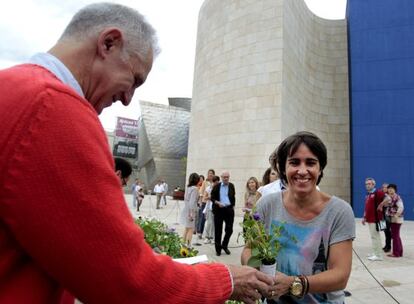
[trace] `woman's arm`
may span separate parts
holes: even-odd
[[[311,276],[307,276],[309,283],[309,293],[321,293],[344,289],[348,281],[350,275],[352,263],[352,240],[347,240],[331,245],[329,251],[328,266],[328,270]],[[276,276],[277,294],[278,296],[288,293],[290,286],[293,281],[294,277],[286,275],[278,272]]]
[[[242,251],[241,256],[241,265],[247,265],[249,258],[250,260],[251,254],[251,248],[250,248],[246,246],[245,246]]]
[[[397,202],[396,204],[397,208],[397,210],[395,216],[399,217],[403,213],[404,207],[402,199],[400,198]]]

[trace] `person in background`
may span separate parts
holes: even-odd
[[[130,176],[132,173],[132,167],[130,163],[126,160],[122,158],[116,157],[115,159],[114,157],[115,168],[115,172],[116,174],[120,179],[122,186],[126,186],[130,177]]]
[[[221,176],[221,182],[214,186],[211,192],[211,199],[213,203],[213,208],[215,232],[215,243],[216,255],[219,256],[221,255],[221,249],[228,255],[232,254],[228,248],[229,241],[231,236],[233,232],[234,214],[234,209],[236,200],[235,197],[235,188],[233,183],[229,182],[230,178],[230,174],[228,171],[224,171]],[[225,222],[225,234],[222,240],[223,224]]]
[[[204,212],[206,205],[207,202],[205,196],[205,191],[208,186],[212,183],[212,178],[214,177],[215,173],[214,169],[209,169],[208,171],[207,178],[203,181],[202,186],[201,186],[199,191],[200,195],[200,201],[198,211],[198,224],[196,228],[197,230],[198,240],[201,240],[202,238],[203,233],[206,220],[206,215]]]
[[[161,179],[158,179],[157,183],[154,187],[154,190],[153,190],[156,195],[156,209],[160,209],[161,208],[160,205],[161,199],[164,192],[164,188]]]
[[[259,217],[263,220],[267,233],[272,234],[271,225],[283,226],[282,234],[283,244],[277,256],[277,267],[275,301],[269,299],[267,303],[344,303],[345,295],[343,291],[349,278],[352,264],[352,242],[355,237],[355,221],[352,209],[348,203],[337,197],[317,190],[316,185],[320,183],[327,161],[327,151],[325,145],[315,134],[308,132],[299,132],[286,138],[270,157],[271,167],[277,171],[279,176],[288,187],[285,191],[272,193],[260,198],[256,208]],[[247,245],[242,254],[242,264],[246,264],[251,255],[251,250]]]
[[[388,214],[388,206],[387,202],[389,202],[390,198],[388,194],[388,185],[387,183],[383,183],[381,189],[385,196],[384,198],[385,202],[380,206],[383,206],[382,213],[383,211],[384,218],[386,222],[386,229],[384,230],[385,242],[385,246],[382,248],[385,253],[390,252],[391,248],[391,224],[390,217],[386,214]]]
[[[247,182],[246,185],[246,191],[244,197],[244,206],[242,210],[242,211],[246,213],[250,213],[255,206],[257,201],[260,197],[260,194],[258,193],[259,183],[256,177],[250,177]]]
[[[392,241],[392,253],[386,256],[393,257],[403,257],[403,247],[400,235],[400,229],[402,224],[404,220],[403,213],[404,209],[404,205],[402,199],[397,193],[397,184],[388,184],[388,193],[390,200],[382,203],[377,209],[381,209],[383,206],[387,206],[386,213],[390,220],[391,231]]]
[[[378,226],[379,221],[383,219],[383,215],[382,210],[377,210],[378,206],[386,199],[385,194],[380,190],[375,188],[375,180],[369,176],[365,181],[365,185],[367,192],[365,200],[365,206],[364,213],[362,221],[362,225],[368,224],[369,231],[371,238],[372,247],[373,253],[368,255],[368,259],[372,261],[383,261],[381,246],[381,238]]]
[[[277,175],[276,171],[272,170],[272,168],[270,167],[266,169],[262,177],[262,181],[261,181],[259,189],[264,186],[274,181],[278,178]]]
[[[164,179],[162,182],[163,189],[162,198],[164,202],[164,206],[168,205],[167,204],[166,195],[167,197],[168,191],[168,185]]]
[[[220,177],[214,175],[212,178],[212,182],[206,187],[203,200],[207,202],[205,208],[203,212],[206,219],[204,234],[205,239],[204,243],[206,244],[210,244],[214,238],[214,223],[213,204],[211,200],[211,194],[212,188],[220,182]]]
[[[282,191],[286,189],[286,187],[283,183],[279,178],[277,173],[274,169],[270,168],[265,171],[265,172],[263,176],[262,183],[267,183],[265,184],[264,184],[257,190],[260,196],[264,196],[271,193]]]
[[[139,185],[139,179],[137,178],[133,184],[132,182],[131,189],[132,196],[133,208],[136,209],[137,207],[137,193],[140,186]]]
[[[114,161],[109,149],[107,137],[97,115],[118,100],[126,106],[130,103],[136,89],[144,83],[159,51],[155,30],[137,10],[114,3],[95,3],[82,8],[72,19],[55,45],[46,53],[35,54],[28,63],[0,70],[0,144],[2,148],[0,156],[0,222],[0,262],[0,303],[60,303],[64,289],[84,303],[179,303],[184,304],[201,303],[210,304],[221,303],[230,298],[252,304],[264,294],[269,295],[274,289],[274,279],[251,268],[217,263],[190,266],[177,263],[167,256],[155,254],[145,241],[143,231],[135,223],[126,205],[119,178],[114,171]],[[94,188],[91,192],[91,174],[99,178],[93,180]]]
[[[199,200],[197,203],[197,211],[195,217],[195,229],[193,230],[193,234],[197,234],[197,228],[201,219],[201,217],[199,217],[199,213],[198,211],[201,205],[201,195],[202,197],[201,189],[205,179],[203,175],[199,175],[200,180],[199,181],[197,185],[198,190],[199,194]],[[198,242],[198,240],[193,244],[196,246],[201,246],[202,244]]]
[[[181,216],[181,222],[184,226],[183,239],[185,244],[190,247],[192,238],[193,232],[195,228],[195,219],[197,211],[197,205],[199,198],[199,194],[197,185],[198,185],[200,178],[197,173],[190,173],[189,180],[186,189],[184,199],[185,204]]]
[[[140,185],[138,185],[137,188],[138,189],[136,199],[137,197],[137,207],[136,211],[139,212],[143,201],[145,196],[143,187]]]

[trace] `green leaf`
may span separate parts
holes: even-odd
[[[261,263],[261,259],[256,256],[251,256],[249,260],[248,261],[247,265],[252,267],[256,268],[260,267]]]

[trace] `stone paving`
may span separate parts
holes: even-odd
[[[371,244],[369,236],[368,228],[362,225],[360,219],[356,219],[356,227],[357,237],[354,243],[354,249],[352,271],[346,290],[351,292],[352,296],[346,298],[346,304],[366,304],[373,303],[390,304],[394,303],[409,304],[414,303],[414,233],[409,231],[414,231],[414,221],[405,221],[401,228],[401,233],[404,250],[404,257],[400,258],[391,258],[385,256],[383,261],[377,261],[371,262],[366,257],[370,252]],[[132,209],[132,195],[125,195],[130,210],[134,217],[140,216],[153,216],[172,227],[175,227],[180,236],[184,228],[178,224],[183,205],[183,201],[175,201],[170,198],[168,200],[167,206],[163,206],[159,211],[155,209],[156,196],[146,196],[139,214]],[[236,209],[236,216],[234,226],[234,232],[229,245],[231,255],[227,255],[223,252],[220,257],[215,256],[214,244],[205,244],[201,241],[202,246],[193,246],[198,249],[200,254],[206,254],[210,261],[222,262],[228,264],[240,264],[240,255],[243,245],[242,238],[237,243],[237,237],[241,229],[242,214],[240,209]],[[193,243],[198,240],[194,236]]]

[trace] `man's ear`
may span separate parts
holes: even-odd
[[[108,28],[101,32],[98,37],[97,46],[97,51],[99,56],[103,58],[105,58],[110,54],[116,50],[117,48],[121,49],[123,47],[124,39],[123,33],[117,28]]]
[[[117,170],[116,172],[115,170],[116,175],[120,178],[122,177],[122,173],[121,170]]]

